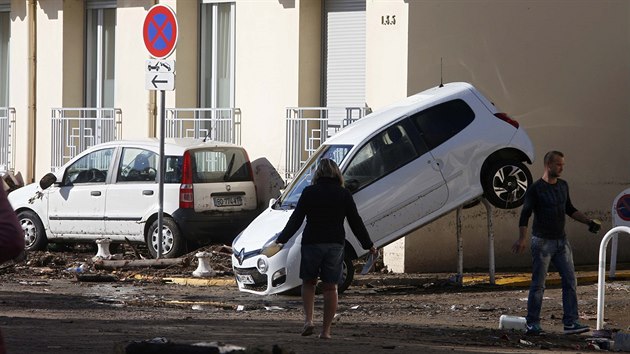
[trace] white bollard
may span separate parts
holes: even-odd
[[[92,259],[92,260],[105,259],[110,259],[113,257],[110,253],[109,248],[111,241],[111,239],[107,238],[103,239],[99,239],[95,241],[97,245],[98,248],[97,253]]]
[[[525,331],[527,328],[526,319],[525,317],[505,315],[501,315],[499,323],[499,329],[510,330],[510,329],[515,330],[520,330]]]
[[[216,275],[216,273],[211,267],[208,262],[210,257],[210,253],[206,252],[199,252],[194,255],[198,258],[198,265],[197,269],[193,272],[193,276],[198,277],[211,277]]]
[[[617,226],[608,231],[603,238],[600,244],[599,255],[598,284],[597,313],[597,322],[596,329],[599,331],[604,329],[604,313],[605,291],[605,279],[606,257],[606,247],[611,238],[615,237],[619,234],[623,233],[626,234],[630,234],[630,227],[626,226]]]

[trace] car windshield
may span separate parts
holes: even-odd
[[[339,165],[343,162],[353,145],[323,145],[310,157],[298,175],[290,184],[278,201],[273,207],[275,209],[291,209],[295,207],[299,199],[304,188],[311,184],[312,178],[320,160],[323,158],[328,158],[334,161]]]

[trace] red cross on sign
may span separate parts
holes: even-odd
[[[167,57],[174,51],[178,36],[178,26],[175,14],[171,8],[165,5],[157,4],[150,8],[145,18],[143,28],[143,37],[146,48],[153,57],[157,59],[162,59]]]

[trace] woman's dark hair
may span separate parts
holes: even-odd
[[[337,164],[333,160],[326,158],[320,160],[312,181],[312,184],[316,184],[320,178],[324,177],[336,179],[339,183],[339,185],[343,186],[344,181],[340,170]]]

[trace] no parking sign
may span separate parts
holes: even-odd
[[[178,37],[178,26],[175,14],[171,8],[165,5],[157,4],[150,8],[145,18],[143,28],[143,40],[148,51],[156,60],[148,60],[145,65],[146,70],[145,81],[145,88],[148,90],[164,90],[173,91],[175,87],[175,68],[174,61],[164,61],[163,59],[171,55],[175,48]]]
[[[178,32],[178,27],[175,14],[171,8],[165,5],[157,4],[150,8],[145,18],[143,28],[143,37],[145,45],[150,54],[157,59],[162,59],[168,57],[174,50],[177,42]]]
[[[613,205],[613,210],[612,212],[613,216],[613,220],[616,221],[614,226],[630,226],[630,190],[626,190],[619,194],[616,199]]]

